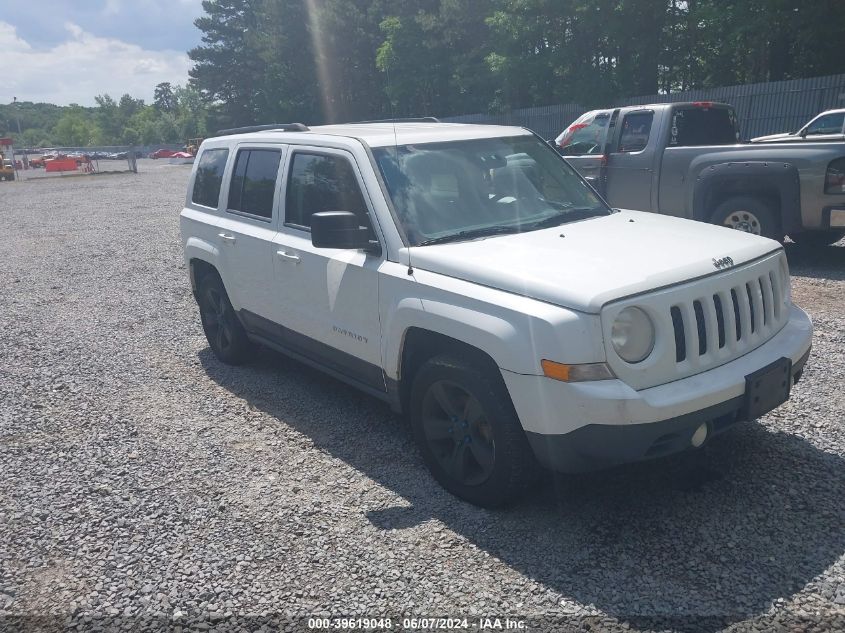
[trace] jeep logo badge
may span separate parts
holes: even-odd
[[[712,258],[712,262],[716,269],[723,269],[731,267],[735,264],[734,263],[731,257],[727,256],[719,259]]]

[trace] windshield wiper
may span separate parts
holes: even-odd
[[[522,225],[523,228],[536,229],[558,226],[565,223],[588,218],[606,215],[606,210],[602,207],[575,207],[569,208],[565,211],[532,223]]]
[[[424,246],[451,242],[468,240],[480,237],[519,232],[521,228],[519,225],[493,225],[493,226],[464,230],[457,233],[442,236],[425,240],[419,243],[418,246]]]

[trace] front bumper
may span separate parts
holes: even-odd
[[[574,472],[598,469],[622,463],[666,455],[690,447],[691,436],[703,422],[708,422],[708,439],[741,420],[745,389],[745,377],[784,356],[792,360],[792,378],[799,378],[810,352],[812,327],[809,317],[799,308],[792,306],[788,322],[771,340],[751,352],[717,368],[663,385],[637,391],[619,380],[610,380],[580,383],[565,383],[538,376],[528,376],[501,371],[530,443],[541,463],[556,470]]]

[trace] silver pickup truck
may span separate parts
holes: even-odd
[[[800,144],[741,144],[737,118],[731,105],[707,102],[634,106],[588,112],[571,124],[554,140],[559,152],[607,199],[611,206],[655,212],[720,224],[781,240],[786,234],[795,242],[811,244],[832,244],[845,236],[845,142],[804,142]]]

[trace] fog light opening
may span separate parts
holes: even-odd
[[[708,426],[706,422],[700,425],[696,430],[692,436],[691,441],[691,445],[696,448],[701,447],[706,440],[708,435]]]

